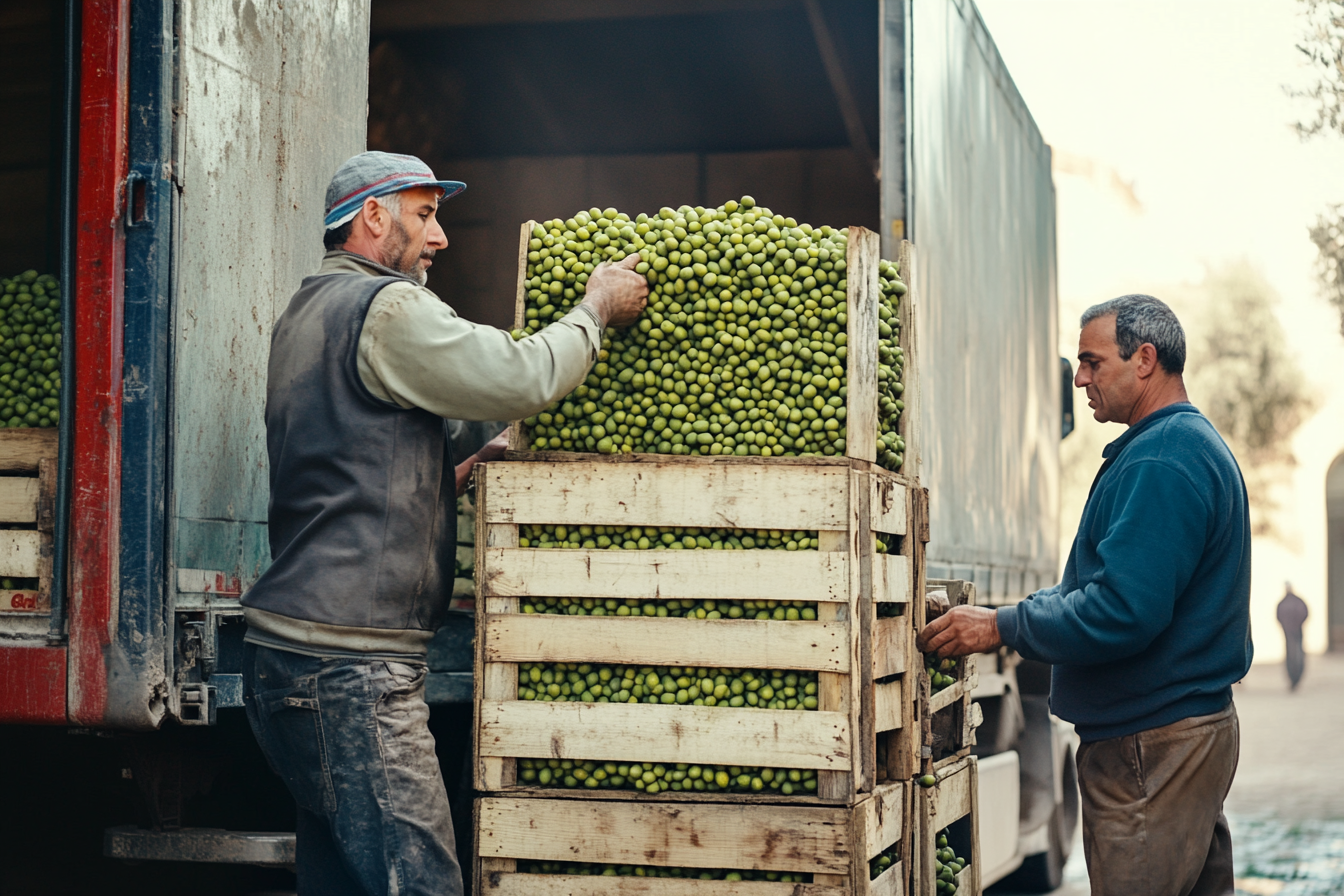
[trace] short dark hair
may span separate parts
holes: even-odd
[[[351,235],[353,227],[353,218],[338,227],[325,231],[323,239],[324,246],[327,251],[331,251],[339,249],[348,241]]]
[[[1152,344],[1156,350],[1158,363],[1168,374],[1182,374],[1186,358],[1186,344],[1184,331],[1174,312],[1163,302],[1152,296],[1141,294],[1129,294],[1092,306],[1083,313],[1079,326],[1084,327],[1095,319],[1112,314],[1116,315],[1116,342],[1122,359],[1129,360],[1143,343]]]

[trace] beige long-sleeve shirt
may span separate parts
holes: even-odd
[[[448,419],[516,421],[539,411],[551,402],[573,390],[586,376],[601,346],[601,323],[587,307],[580,307],[535,335],[516,341],[503,330],[466,321],[430,290],[408,281],[391,284],[376,294],[365,319],[358,344],[358,370],[364,384],[374,396],[405,408],[418,407]],[[395,273],[351,252],[332,251],[324,257],[319,274],[343,272],[382,276]]]

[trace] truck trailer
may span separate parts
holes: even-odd
[[[1055,222],[1049,152],[971,0],[660,0],[574,4],[546,0],[209,3],[193,0],[49,0],[0,20],[0,40],[44,51],[4,62],[24,69],[3,100],[34,124],[10,142],[9,178],[40,219],[9,227],[0,277],[35,268],[57,275],[63,293],[60,409],[49,443],[48,583],[0,613],[0,721],[18,791],[38,800],[62,777],[107,785],[98,806],[72,786],[61,817],[78,829],[101,830],[106,861],[161,859],[278,867],[293,861],[292,809],[251,742],[241,707],[242,595],[269,563],[263,402],[270,327],[321,255],[321,205],[327,180],[342,160],[367,147],[416,153],[471,188],[439,212],[451,242],[429,284],[468,318],[507,327],[511,321],[518,224],[597,205],[635,211],[753,194],[762,204],[814,224],[863,224],[881,235],[886,258],[908,239],[916,244],[921,447],[906,465],[930,490],[929,576],[973,581],[984,603],[1012,602],[1053,581],[1058,572],[1058,443],[1067,430],[1068,383],[1056,354]],[[1071,733],[1047,711],[1048,671],[1006,653],[979,662],[982,883],[1010,875],[1045,888],[1057,882],[1077,821]],[[435,639],[428,689],[448,781],[460,785],[469,738],[470,619],[464,612]],[[36,830],[8,847],[31,857],[61,854]]]

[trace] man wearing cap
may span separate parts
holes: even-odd
[[[501,455],[499,439],[456,467],[444,419],[520,420],[578,386],[596,358],[604,326],[629,326],[643,310],[648,283],[631,269],[638,258],[594,270],[583,303],[559,322],[519,342],[502,330],[465,322],[423,284],[435,253],[449,244],[435,218],[437,205],[466,186],[437,179],[425,163],[411,156],[366,151],[343,164],[328,186],[324,259],[317,273],[305,279],[274,327],[268,371],[266,417],[271,493],[268,528],[273,563],[242,599],[248,629],[244,668],[246,710],[259,745],[298,803],[297,867],[299,894],[461,894],[462,882],[446,793],[436,756],[424,696],[427,644],[444,616],[451,590],[456,539],[455,499],[473,463]]]

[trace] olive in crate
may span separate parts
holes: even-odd
[[[535,225],[528,247],[523,326],[514,333],[520,339],[561,318],[582,300],[588,278],[597,264],[639,253],[637,269],[651,281],[650,305],[637,325],[626,331],[605,333],[598,361],[588,379],[572,393],[525,422],[532,448],[545,450],[753,456],[844,456],[846,444],[846,231],[825,226],[816,228],[756,206],[750,196],[712,208],[684,206],[631,217],[614,209],[594,209]]]
[[[61,288],[56,278],[30,270],[11,278],[0,280],[0,426],[10,428],[55,426],[59,422],[62,330],[61,317]]]

